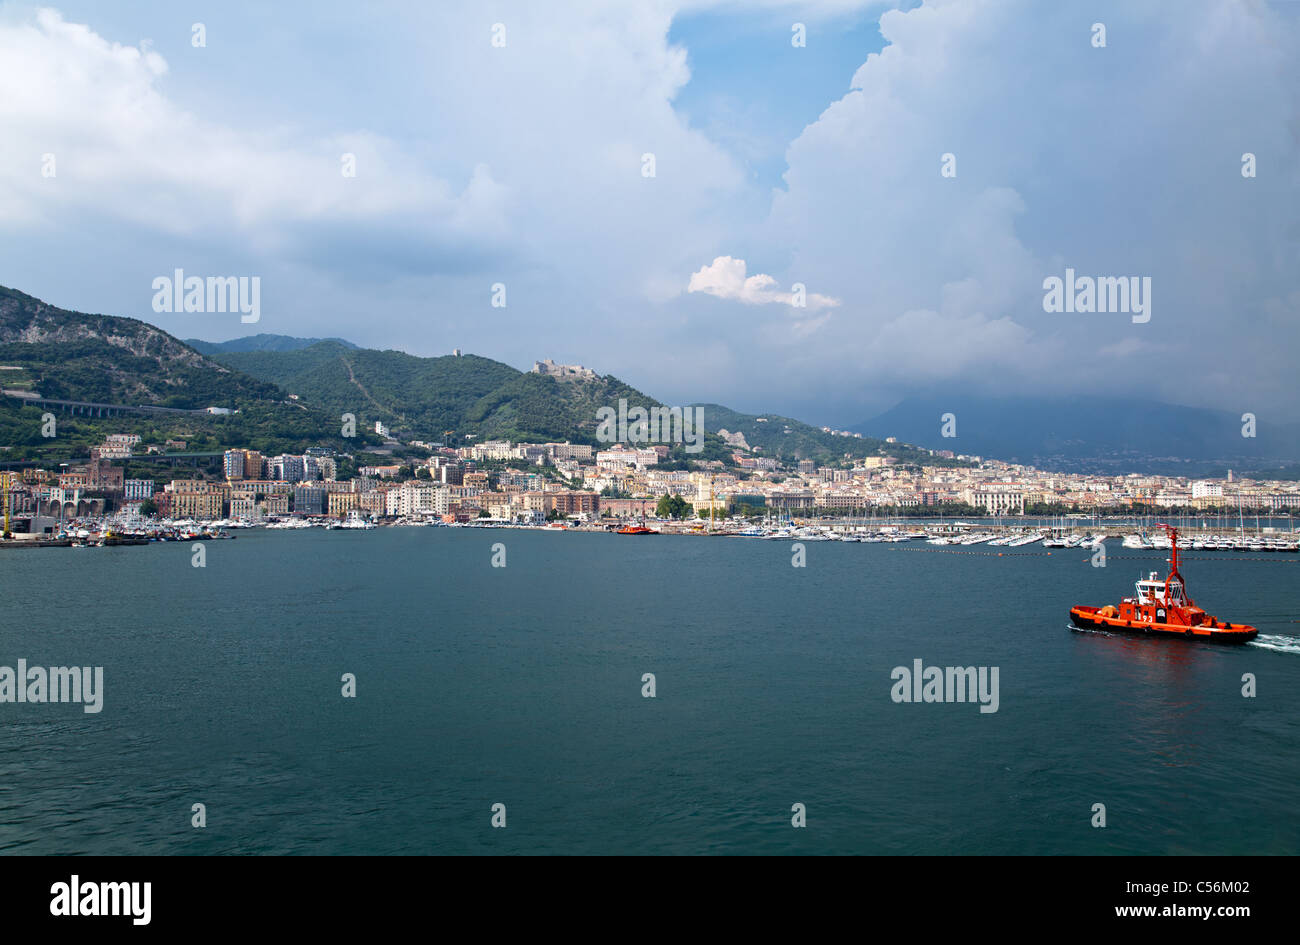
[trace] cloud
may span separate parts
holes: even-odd
[[[357,20],[349,4],[321,3],[307,39],[266,19],[257,4],[234,2],[209,27],[207,48],[190,49],[188,28],[154,42],[125,40],[170,22],[164,8],[97,14],[91,24],[75,23],[56,10],[0,9],[0,252],[7,281],[64,305],[149,317],[150,278],[174,269],[260,273],[265,291],[283,302],[264,315],[265,330],[297,334],[336,334],[422,353],[458,346],[525,366],[542,353],[619,369],[629,348],[626,337],[588,331],[593,316],[608,325],[665,297],[663,288],[722,238],[726,205],[746,179],[732,157],[674,112],[671,101],[690,76],[685,50],[667,41],[675,8],[663,2],[625,9],[576,0],[561,10],[514,3],[488,15],[475,3],[405,7],[400,30],[391,15]],[[541,325],[584,349],[562,352],[536,330]],[[510,307],[492,309],[490,286],[507,284]],[[174,320],[162,326],[190,335],[220,331]],[[507,45],[493,47],[491,25],[506,22]],[[656,154],[657,176],[642,175],[642,154]],[[340,173],[344,153],[356,157],[356,177]],[[45,153],[54,154],[56,176],[41,175]]]
[[[746,277],[747,266],[745,260],[726,256],[721,256],[691,275],[687,289],[688,293],[702,292],[716,297],[754,305],[778,303],[811,310],[839,306],[840,300],[823,295],[806,292],[806,288],[800,291],[782,292],[777,287],[777,280],[764,273]]]
[[[1000,386],[1005,393],[1086,391],[1109,360],[1161,344],[1171,363],[1198,364],[1207,356],[1235,366],[1233,381],[1188,384],[1178,371],[1107,375],[1107,383],[1142,396],[1223,408],[1242,396],[1278,399],[1277,372],[1251,369],[1272,351],[1300,349],[1300,323],[1267,317],[1271,300],[1288,297],[1300,253],[1285,207],[1297,205],[1296,142],[1299,49],[1295,8],[1206,0],[1149,15],[1123,3],[1100,2],[1083,25],[1067,7],[1022,0],[932,1],[880,16],[883,52],[868,55],[845,91],[789,145],[784,189],[774,192],[770,217],[753,232],[736,235],[751,255],[782,259],[809,284],[833,284],[844,308],[812,338],[757,334],[767,349],[750,355],[770,390],[793,390],[815,376],[820,391],[905,390],[940,381]],[[1152,276],[1156,301],[1150,325],[1134,325],[1126,315],[1050,315],[1042,311],[1042,279],[1068,266],[1093,274]],[[1240,157],[1246,150],[1269,155],[1277,173],[1243,180]],[[1110,46],[1093,48],[1089,24],[1106,22]],[[956,177],[942,175],[944,154],[955,155]],[[1061,371],[1062,359],[1088,368]],[[1211,57],[1214,69],[1194,67]]]
[[[500,245],[509,214],[509,192],[484,164],[472,169],[461,184],[432,174],[395,141],[363,129],[336,129],[325,133],[232,124],[186,108],[168,96],[164,81],[173,70],[147,40],[134,47],[108,40],[84,24],[69,22],[59,11],[42,8],[25,17],[7,16],[0,28],[0,206],[5,209],[0,229],[21,236],[31,230],[78,231],[90,221],[115,221],[123,234],[134,228],[171,238],[172,253],[147,267],[162,273],[200,245],[208,252],[223,244],[247,258],[242,266],[262,271],[324,248],[323,258],[335,260],[328,247],[346,243],[352,260],[403,258],[389,244],[425,249],[424,259],[436,258],[440,247],[455,244],[468,253]],[[352,235],[377,230],[384,239],[356,241]],[[355,177],[342,173],[345,154],[356,164]]]
[[[847,20],[875,3],[662,0],[382,6],[382,15],[358,19],[350,4],[321,0],[308,30],[237,0],[208,15],[208,48],[191,49],[163,0],[72,8],[90,24],[8,3],[0,8],[0,277],[57,304],[152,318],[150,277],[182,265],[187,271],[261,273],[265,300],[262,329],[437,353],[457,346],[526,367],[538,356],[588,364],[671,401],[710,399],[844,426],[868,399],[940,382],[1000,386],[1003,392],[1088,390],[1119,359],[1136,360],[1160,347],[1166,361],[1200,371],[1115,372],[1104,377],[1115,390],[1224,407],[1296,410],[1289,356],[1300,347],[1300,5],[1190,0],[1176,9],[1094,0],[1085,23],[1068,6],[1027,0],[928,0],[879,16],[883,51],[868,55],[875,33]],[[687,115],[677,106],[685,86],[702,83],[696,101],[751,104],[757,62],[793,84],[817,50],[789,47],[788,22],[843,16],[849,32],[872,33],[840,95],[805,113],[777,94],[756,98],[803,132],[779,144],[728,139],[728,111]],[[1091,275],[1153,277],[1155,310],[1147,326],[1123,316],[1044,313],[1042,280],[1069,267]],[[729,17],[772,42],[689,49],[669,37],[675,18],[703,10],[723,30]],[[229,330],[176,319],[162,326],[188,336],[229,337]],[[754,182],[753,162],[787,166],[781,188]],[[508,308],[490,306],[492,283],[508,285]],[[1107,23],[1108,48],[1092,47],[1091,23]],[[1258,177],[1242,178],[1240,155],[1258,156]],[[355,179],[340,175],[343,152],[358,157]],[[492,22],[506,24],[507,46],[490,44]],[[805,308],[791,306],[794,282],[810,291]],[[41,176],[42,155],[57,158],[57,178]],[[643,177],[641,155],[656,155],[656,176]],[[943,154],[955,154],[957,176],[941,175]]]

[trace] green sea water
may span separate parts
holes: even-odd
[[[1107,568],[1092,568],[1087,550],[934,553],[924,545],[806,543],[804,567],[794,567],[788,541],[390,527],[367,532],[251,531],[205,545],[205,567],[194,568],[189,544],[0,552],[0,666],[103,666],[103,711],[89,715],[76,705],[0,703],[0,851],[9,854],[630,854],[1297,854],[1300,845],[1293,795],[1300,771],[1300,597],[1296,556],[1191,553],[1183,569],[1192,597],[1217,616],[1261,625],[1261,644],[1234,648],[1070,631],[1071,604],[1117,602],[1143,571],[1164,567],[1161,552],[1124,552],[1112,541]],[[998,711],[970,703],[895,703],[892,670],[923,665],[998,667]],[[356,677],[355,699],[342,696],[344,673]],[[193,805],[204,804],[206,827],[192,827]],[[1256,696],[1243,697],[1243,674],[1254,674]],[[806,810],[806,828],[792,827],[795,804]],[[492,827],[495,804],[504,805],[506,827]],[[1096,804],[1105,805],[1106,827],[1093,826]],[[643,696],[645,674],[654,674],[655,697]]]

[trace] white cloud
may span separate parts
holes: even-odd
[[[881,16],[884,51],[867,57],[842,98],[830,105],[787,149],[786,189],[774,192],[771,216],[761,231],[732,238],[771,259],[789,255],[783,271],[798,272],[808,284],[834,285],[844,307],[810,339],[787,333],[758,334],[769,350],[751,357],[771,389],[794,390],[812,377],[832,391],[945,382],[999,384],[1009,392],[1086,390],[1097,382],[1097,366],[1158,341],[1180,363],[1199,363],[1207,353],[1240,366],[1233,384],[1186,385],[1178,371],[1109,377],[1117,389],[1132,385],[1143,395],[1223,406],[1245,389],[1266,390],[1249,366],[1266,354],[1250,325],[1267,325],[1275,350],[1300,349],[1300,324],[1265,319],[1268,300],[1287,295],[1300,254],[1285,208],[1297,204],[1296,138],[1297,19],[1275,8],[1213,0],[1157,11],[1102,1],[1083,25],[1067,6],[1016,0],[931,0],[922,6]],[[1134,325],[1127,316],[1052,316],[1041,311],[1041,280],[1065,265],[1090,273],[1153,276],[1155,307],[1150,325]],[[1241,152],[1268,153],[1277,173],[1247,181],[1239,175]],[[1107,22],[1110,47],[1092,48],[1090,24]],[[940,174],[945,153],[955,154],[957,177]],[[1088,367],[1061,370],[1062,360]],[[724,284],[737,293],[733,272]]]
[[[780,291],[776,278],[760,273],[746,277],[747,267],[745,260],[726,256],[721,256],[691,275],[687,289],[688,293],[701,292],[720,298],[738,301],[749,305],[776,304],[794,305],[796,301],[795,291]],[[803,295],[804,307],[811,311],[840,305],[839,299],[805,291]]]
[[[389,140],[363,131],[339,131],[323,137],[219,124],[180,106],[168,98],[161,84],[169,65],[158,52],[108,41],[83,24],[69,22],[56,10],[40,9],[29,19],[0,23],[0,122],[0,199],[13,215],[9,222],[51,221],[61,211],[73,216],[95,211],[177,235],[224,228],[248,229],[298,221],[337,221],[419,214],[466,230],[494,223],[482,200],[486,168],[461,195],[449,182],[428,175]],[[356,154],[359,170],[354,179],[343,178],[339,163],[344,152]],[[55,177],[41,176],[41,157],[54,155]]]

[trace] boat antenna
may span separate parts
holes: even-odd
[[[1171,541],[1171,565],[1170,578],[1176,575],[1181,579],[1181,576],[1178,571],[1178,560],[1177,529],[1170,525],[1163,523],[1157,523],[1157,527],[1163,528],[1167,530]]]
[[[1165,583],[1165,594],[1169,594],[1169,583],[1176,578],[1183,587],[1183,598],[1188,607],[1193,603],[1187,594],[1184,580],[1178,568],[1178,555],[1177,530],[1172,526],[1162,523],[1157,523],[1157,527],[1167,529],[1171,542],[1171,569]]]

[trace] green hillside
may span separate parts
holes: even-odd
[[[303,402],[338,415],[348,413],[400,426],[414,435],[437,438],[445,429],[463,430],[466,414],[485,396],[519,375],[518,371],[504,364],[476,356],[421,358],[400,352],[350,348],[329,340],[295,351],[221,352],[212,357],[220,363],[265,382],[272,383]]]
[[[448,430],[460,437],[575,441],[596,444],[597,409],[626,399],[630,405],[656,406],[660,402],[612,377],[562,381],[544,375],[521,371],[500,362],[472,355],[422,358],[400,352],[348,348],[336,342],[322,342],[297,351],[222,352],[213,356],[223,364],[297,395],[301,402],[337,413],[348,412],[381,420],[405,436],[439,439]]]
[[[105,432],[137,432],[149,439],[181,438],[203,450],[243,447],[275,452],[328,444],[353,451],[379,445],[373,424],[381,420],[398,440],[450,441],[459,444],[487,439],[584,442],[595,445],[600,408],[665,406],[659,401],[611,376],[556,379],[474,355],[421,358],[397,351],[362,350],[340,340],[317,341],[262,335],[206,347],[209,356],[142,320],[65,311],[17,291],[0,287],[0,382],[0,386],[62,400],[199,410],[212,406],[235,409],[231,416],[190,415],[98,418],[64,416],[56,442],[40,436],[40,410],[14,397],[0,397],[0,447],[9,459],[57,459],[97,443]],[[822,464],[884,453],[909,461],[935,462],[926,453],[873,439],[837,437],[788,417],[744,415],[719,405],[703,405],[707,439],[701,452],[690,454],[676,448],[669,462],[730,460],[734,450],[715,435],[719,429],[742,433],[759,454],[789,461],[809,458]],[[342,415],[355,416],[357,438],[341,439]]]
[[[136,319],[77,313],[51,306],[16,290],[0,287],[0,365],[22,367],[30,380],[30,386],[44,397],[91,402],[200,409],[210,406],[234,407],[245,401],[283,399],[275,385],[256,381],[209,359],[162,330]]]
[[[162,330],[133,318],[78,313],[54,307],[14,289],[0,288],[0,387],[53,399],[128,406],[155,406],[197,411],[214,405],[239,411],[226,417],[198,413],[96,417],[58,412],[55,438],[42,436],[42,409],[10,396],[0,396],[0,461],[31,460],[54,463],[85,456],[88,448],[101,442],[105,433],[138,433],[148,442],[185,439],[189,449],[205,451],[244,447],[273,453],[329,443],[354,447],[379,440],[372,436],[343,440],[337,415],[290,401],[280,388],[210,359]]]
[[[716,404],[703,404],[707,430],[712,434],[724,429],[730,434],[743,433],[746,443],[760,455],[787,461],[810,459],[822,463],[880,455],[893,456],[902,462],[930,465],[970,465],[962,462],[938,459],[921,450],[902,444],[890,444],[880,439],[836,436],[800,421],[774,414],[756,415],[744,414]]]
[[[209,342],[193,338],[185,339],[184,343],[205,355],[227,352],[285,351],[299,350],[324,341],[334,341],[354,350],[357,346],[338,338],[302,338],[273,334],[262,333],[255,335],[238,338],[223,342]]]

